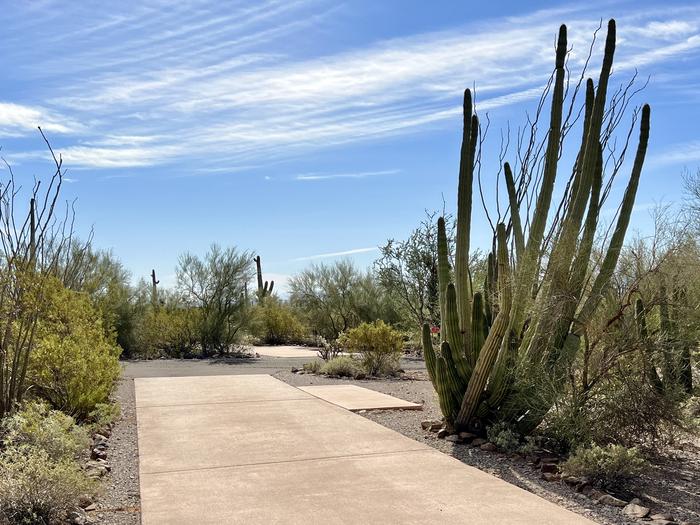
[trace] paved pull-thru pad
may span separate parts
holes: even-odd
[[[265,375],[135,379],[139,444],[142,524],[316,524],[421,523],[583,524],[592,522],[362,417]]]
[[[260,346],[262,347],[255,347],[255,351],[262,356],[288,358],[303,358],[310,359],[318,357],[318,353],[316,349],[311,349],[307,347],[293,346],[272,346],[266,347]]]
[[[351,411],[382,409],[413,409],[418,410],[422,409],[422,405],[400,399],[390,395],[354,385],[311,385],[313,386],[299,387],[299,389],[318,398]]]

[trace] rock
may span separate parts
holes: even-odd
[[[456,443],[462,442],[458,434],[453,434],[446,437],[445,436],[445,441]]]
[[[663,524],[670,523],[674,523],[674,516],[669,513],[665,513],[659,512],[661,513],[656,513],[650,516],[650,517],[653,521],[658,522]]]
[[[74,525],[89,525],[95,522],[81,509],[76,509],[69,512],[67,516],[68,522]]]
[[[296,367],[292,367],[291,369],[291,373],[295,373],[295,374],[299,372],[299,369]]]
[[[609,494],[604,494],[599,497],[596,501],[601,504],[617,507],[623,507],[627,506],[627,502],[613,496]]]
[[[540,457],[534,454],[529,454],[531,455],[526,456],[526,460],[530,462],[530,463],[534,465],[538,465],[540,462]]]
[[[638,518],[644,518],[650,513],[650,509],[637,503],[634,500],[624,507],[622,512],[627,515],[631,517]],[[640,501],[639,500],[635,498],[636,501]]]
[[[438,425],[442,426],[442,422],[431,420],[425,420],[421,422],[421,426],[423,430],[431,430],[434,425]]]
[[[480,444],[480,449],[485,451],[492,452],[496,451],[497,449],[496,445],[492,443],[488,442],[481,445]]]
[[[106,460],[107,456],[107,454],[105,450],[100,448],[94,448],[91,453],[91,459],[95,460],[98,459]]]
[[[542,456],[540,459],[541,463],[557,464],[560,462],[560,458],[556,456]]]
[[[471,445],[475,447],[479,447],[484,444],[487,443],[487,440],[482,438],[477,438],[472,440]]]
[[[449,434],[449,433],[446,429],[442,428],[437,432],[437,436],[439,439],[443,439],[446,438]]]
[[[590,498],[597,501],[600,498],[606,495],[608,495],[607,494],[595,488],[590,487],[592,488],[588,491],[587,491],[586,495]]]
[[[563,476],[562,479],[567,485],[573,486],[577,486],[581,483],[581,479],[575,476],[574,476],[566,475],[568,476]]]
[[[97,506],[94,502],[83,509],[84,510],[87,512],[89,512],[97,510]]]
[[[557,473],[559,469],[557,465],[553,463],[541,463],[541,467],[540,465],[541,472],[546,473]]]
[[[93,443],[96,444],[107,443],[108,439],[107,437],[99,433],[97,433],[93,435]]]
[[[559,481],[561,478],[559,474],[557,473],[547,472],[543,472],[541,475],[542,479],[546,481],[551,482]]]
[[[474,434],[469,432],[461,432],[460,431],[459,436],[463,441],[470,441],[478,437]]]
[[[443,424],[441,421],[434,421],[432,426],[428,429],[432,432],[437,432],[442,428]]]
[[[91,495],[87,494],[82,494],[78,499],[78,505],[83,509],[93,504],[93,498]]]

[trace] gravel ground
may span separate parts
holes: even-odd
[[[121,405],[121,416],[114,426],[109,440],[108,461],[111,466],[111,471],[106,477],[100,496],[97,501],[97,510],[90,513],[97,523],[109,525],[140,525],[140,499],[136,415],[133,382],[133,378],[123,377],[119,383],[113,399]]]
[[[298,368],[309,359],[264,358],[256,359],[207,361],[197,360],[165,360],[124,363],[124,375],[115,395],[122,408],[121,418],[114,427],[109,443],[109,461],[113,470],[106,477],[102,496],[97,501],[97,510],[90,513],[97,523],[112,525],[136,525],[140,523],[137,437],[133,382],[134,377],[268,373],[294,386],[347,383],[345,379],[331,379],[320,376],[290,373],[293,366]],[[439,439],[434,434],[421,429],[421,421],[441,418],[435,393],[419,360],[407,359],[402,363],[409,379],[360,380],[351,383],[424,405],[423,410],[387,411],[366,411],[363,416],[456,458],[464,463],[492,474],[602,524],[627,525],[642,523],[626,517],[619,509],[601,505],[559,482],[550,483],[540,479],[540,471],[525,460]],[[686,443],[671,456],[655,462],[634,488],[634,494],[655,512],[672,513],[677,522],[700,523],[700,449],[696,444]]]

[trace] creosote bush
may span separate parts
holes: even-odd
[[[118,359],[121,350],[116,344],[113,337],[108,337],[103,327],[101,314],[91,304],[88,297],[64,288],[56,279],[47,287],[45,313],[40,320],[37,331],[37,343],[31,355],[27,377],[33,393],[49,402],[53,407],[80,418],[84,418],[100,403],[106,402],[120,371]]]
[[[399,367],[399,360],[402,354],[403,339],[401,333],[379,319],[372,323],[364,323],[341,334],[338,340],[340,346],[346,351],[358,355],[364,369],[366,373],[373,376],[388,375],[394,375]]]
[[[362,371],[361,364],[355,359],[349,356],[338,356],[331,359],[320,367],[319,373],[329,375],[344,377],[351,377],[353,378],[359,375]]]
[[[274,296],[265,296],[254,308],[251,316],[250,331],[260,342],[271,345],[301,343],[305,341],[307,330],[297,316],[295,311],[287,304],[282,302]]]
[[[627,448],[621,445],[608,445],[604,447],[596,445],[589,448],[578,448],[562,466],[563,474],[587,478],[592,482],[606,487],[611,486],[617,486],[640,475],[647,463],[640,453],[637,448]]]

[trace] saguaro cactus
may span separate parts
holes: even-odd
[[[152,285],[151,292],[151,302],[154,308],[157,308],[159,304],[158,292],[157,287],[160,281],[156,279],[156,274],[154,269],[152,269],[151,276],[151,282],[152,280],[151,287]]]
[[[258,254],[254,259],[256,264],[257,278],[258,298],[262,299],[267,296],[272,294],[273,289],[274,285],[274,281],[263,281],[261,266],[261,258]]]
[[[564,371],[576,355],[584,328],[598,307],[616,265],[628,225],[646,152],[649,133],[650,107],[642,107],[636,155],[615,227],[600,267],[590,268],[591,254],[600,214],[604,171],[603,146],[609,135],[609,128],[605,125],[607,89],[615,48],[615,21],[610,20],[602,65],[597,85],[589,79],[587,83],[582,137],[566,191],[554,221],[549,215],[565,136],[562,131],[566,85],[567,28],[563,24],[559,30],[551,95],[550,119],[545,152],[540,172],[528,174],[524,166],[517,180],[509,163],[505,163],[503,172],[508,196],[509,216],[495,226],[494,253],[490,254],[483,292],[474,292],[469,265],[473,181],[479,135],[479,120],[473,113],[471,91],[465,90],[463,108],[464,116],[457,202],[456,249],[453,272],[448,257],[444,218],[438,220],[439,281],[442,324],[440,347],[435,350],[428,325],[423,327],[423,346],[428,372],[439,396],[441,409],[448,423],[458,428],[480,427],[483,420],[506,420],[518,425],[526,433],[536,426],[551,406],[552,397],[531,395],[514,370],[537,370],[546,384],[563,384]],[[534,179],[540,183],[531,196],[534,206],[521,208],[528,182]],[[553,221],[556,227],[547,235],[545,230]]]

